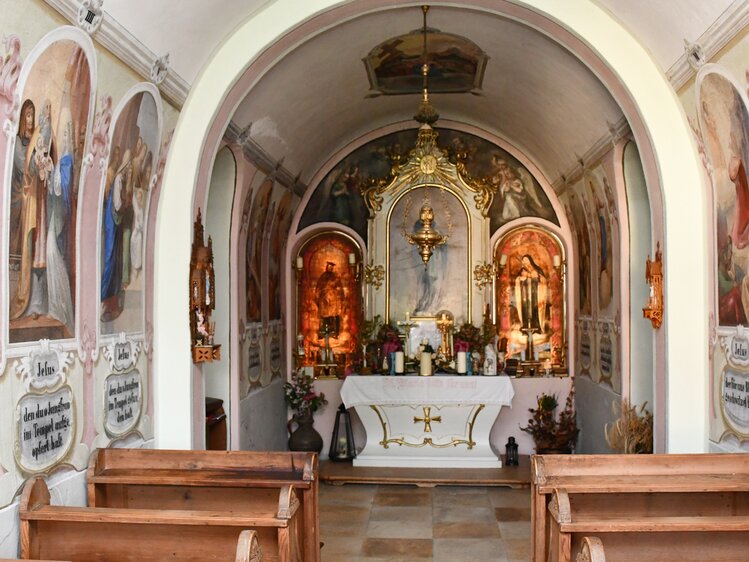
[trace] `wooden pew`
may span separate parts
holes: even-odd
[[[549,539],[549,528],[547,507],[552,493],[556,488],[564,489],[571,494],[606,494],[605,502],[618,502],[617,505],[627,505],[628,499],[617,500],[612,498],[612,494],[625,495],[632,501],[636,498],[628,494],[662,493],[669,494],[671,501],[682,501],[689,506],[690,499],[676,500],[678,494],[689,494],[687,498],[704,499],[704,495],[719,492],[731,493],[749,490],[749,454],[707,454],[693,455],[675,454],[671,455],[532,455],[531,460],[531,503],[532,549],[534,562],[546,562]]]
[[[583,494],[572,496],[562,489],[554,491],[548,510],[550,517],[550,541],[549,550],[551,562],[570,562],[574,553],[578,553],[577,558],[584,558],[583,538],[595,534],[601,544],[607,546],[605,560],[654,560],[679,562],[697,560],[739,560],[748,558],[746,533],[749,529],[749,492],[703,494],[703,500],[693,498],[695,509],[689,509],[687,502],[669,502],[676,499],[672,494],[646,494],[650,508],[643,511],[641,502],[633,509],[623,504],[613,505],[609,503],[616,495]]]
[[[293,486],[301,505],[301,519],[300,532],[303,543],[303,561],[320,562],[318,457],[315,453],[295,452],[207,451],[133,449],[105,448],[96,450],[91,456],[87,473],[88,501],[90,507],[214,509],[242,512],[251,511],[257,488],[277,490],[285,486]]]
[[[222,511],[156,510],[69,507],[50,505],[50,496],[45,481],[39,477],[28,480],[21,496],[20,509],[21,531],[21,555],[23,559],[53,557],[66,558],[76,562],[159,562],[170,560],[177,562],[256,562],[262,560],[292,562],[299,559],[289,546],[289,525],[298,506],[292,489],[288,487],[289,518],[283,519],[275,513],[258,513],[247,515]]]

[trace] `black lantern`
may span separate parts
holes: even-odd
[[[505,462],[506,466],[519,466],[518,453],[518,446],[513,436],[510,436],[506,445],[506,460]]]
[[[333,461],[351,461],[356,455],[356,451],[352,429],[350,413],[346,410],[345,406],[341,404],[336,414],[336,418],[329,451],[329,459]]]

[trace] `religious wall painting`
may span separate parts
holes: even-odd
[[[592,258],[591,241],[586,213],[581,200],[575,193],[571,193],[569,199],[572,222],[577,249],[578,266],[577,270],[578,296],[577,304],[579,315],[590,316],[592,312],[591,300],[592,276]]]
[[[289,191],[285,191],[281,197],[275,212],[271,231],[269,261],[269,320],[280,320],[282,314],[281,297],[281,263],[285,241],[288,237],[290,224],[293,214],[293,194]]]
[[[597,259],[597,267],[594,268],[596,280],[598,311],[603,313],[608,311],[612,302],[613,288],[613,231],[610,211],[607,202],[605,193],[600,180],[596,174],[589,173],[584,175],[583,181],[585,185],[586,194],[593,207],[595,230],[596,234],[595,238]]]
[[[150,92],[142,91],[132,96],[121,109],[114,126],[108,164],[104,180],[101,210],[100,270],[100,325],[102,335],[111,335],[123,332],[138,332],[144,330],[145,276],[144,265],[146,261],[145,233],[151,182],[160,142],[160,120],[156,101]]]
[[[297,347],[305,352],[300,359],[301,365],[314,367],[316,375],[329,374],[340,376],[352,372],[358,358],[359,349],[357,345],[362,317],[362,294],[358,268],[350,263],[360,263],[362,251],[352,239],[341,233],[328,232],[313,236],[303,244],[296,257],[297,295]]]
[[[467,38],[433,29],[429,29],[426,37],[429,56],[429,90],[433,93],[460,93],[480,90],[488,57],[477,45]],[[409,33],[388,39],[370,51],[364,61],[373,95],[381,95],[418,94],[423,90],[423,81],[421,69],[423,62],[424,38],[422,30],[417,30]]]
[[[717,302],[719,325],[731,327],[747,324],[749,316],[749,278],[745,275],[749,269],[749,182],[747,178],[747,163],[749,159],[749,116],[744,97],[728,78],[716,72],[707,72],[701,76],[698,91],[698,110],[707,154],[712,170],[711,176],[714,196],[717,267],[716,272]]]
[[[388,302],[389,318],[402,319],[408,314],[412,317],[435,318],[440,311],[449,311],[459,324],[468,319],[470,306],[469,293],[471,289],[469,275],[470,254],[468,241],[469,231],[468,214],[460,199],[448,190],[435,187],[420,187],[406,192],[395,204],[389,217],[388,232]],[[434,216],[431,226],[439,233],[448,236],[446,243],[435,247],[428,263],[424,263],[417,247],[409,243],[405,236],[422,227],[421,211],[424,206],[430,206]]]
[[[498,335],[500,339],[499,350],[505,352],[505,358],[544,363],[549,360],[554,367],[566,367],[565,352],[564,284],[561,263],[565,260],[560,243],[554,235],[538,227],[520,227],[507,233],[496,245],[493,262],[506,264],[500,268],[496,283],[497,323]]]
[[[335,222],[351,228],[366,242],[368,237],[367,222],[368,212],[360,190],[371,179],[383,179],[388,177],[391,171],[394,155],[404,161],[407,157],[409,149],[415,145],[417,133],[416,129],[408,129],[378,138],[353,151],[332,169],[318,185],[309,200],[299,222],[298,231],[319,222]],[[497,185],[497,192],[489,211],[491,233],[510,221],[524,217],[538,217],[559,225],[558,219],[550,201],[543,189],[527,168],[504,149],[478,136],[455,130],[438,128],[438,146],[447,151],[454,162],[459,153],[464,160],[468,174]]]
[[[246,276],[246,323],[258,322],[262,321],[262,298],[261,269],[264,226],[272,192],[273,182],[272,178],[267,178],[258,188],[251,207],[245,258]]]
[[[86,53],[79,44],[71,40],[60,40],[53,43],[35,60],[21,92],[10,184],[8,263],[8,295],[9,343],[15,343],[47,339],[56,340],[75,337],[77,270],[77,218],[82,160],[91,105],[91,71]]]

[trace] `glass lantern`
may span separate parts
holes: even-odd
[[[518,451],[518,445],[515,440],[514,436],[510,436],[506,445],[506,455],[505,466],[519,466]]]
[[[354,440],[350,414],[342,403],[337,412],[331,442],[329,453],[329,459],[332,461],[351,461],[356,455],[356,450]]]

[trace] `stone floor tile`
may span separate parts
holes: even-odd
[[[485,522],[497,522],[496,516],[493,510],[487,506],[486,507],[464,506],[440,507],[434,506],[433,513],[434,522],[457,522],[462,521]]]
[[[531,533],[531,529],[530,522],[522,521],[506,521],[502,522],[498,522],[498,526],[502,539],[525,539],[530,541]]]
[[[493,540],[481,539],[434,539],[434,551],[433,558],[434,562],[506,562],[506,553],[503,541],[498,539]]]
[[[504,539],[504,542],[508,558],[529,560],[531,556],[531,545],[529,539]]]
[[[490,502],[493,507],[514,507],[529,508],[531,504],[530,499],[530,492],[528,488],[522,489],[514,489],[502,487],[495,487],[490,489],[487,495]]]
[[[446,539],[458,539],[477,538],[496,539],[501,538],[501,533],[496,523],[491,523],[467,521],[459,522],[439,522],[434,524],[433,533],[433,538]]]
[[[378,488],[376,485],[345,485],[339,486],[324,484],[320,485],[319,501],[320,505],[335,504],[350,504],[371,505]]]
[[[362,554],[362,546],[364,539],[362,536],[355,536],[351,537],[330,537],[322,541],[324,544],[321,550],[321,555],[323,562],[338,562],[342,557],[360,558]]]
[[[335,525],[342,523],[347,523],[355,521],[367,521],[370,515],[370,508],[367,506],[342,506],[338,509],[320,509],[320,520],[321,526],[330,524]]]
[[[321,517],[320,534],[322,540],[329,536],[358,536],[362,538],[366,536],[367,529],[369,522],[369,518],[355,519],[348,521],[341,521],[331,522]]]
[[[411,560],[415,560],[432,557],[433,548],[432,539],[402,539],[380,538],[366,538],[363,543],[361,552],[363,556],[392,559],[395,558],[401,558]]]
[[[494,509],[497,521],[503,522],[508,521],[530,521],[531,511],[530,507],[526,508],[515,508],[499,507]]]
[[[370,521],[399,521],[405,524],[414,521],[426,521],[430,523],[433,521],[432,507],[407,507],[385,506],[373,506],[369,517]]]
[[[373,505],[378,506],[391,506],[406,507],[410,506],[421,507],[430,507],[432,504],[432,490],[409,487],[405,488],[400,488],[380,489],[374,497]]]
[[[365,531],[367,538],[403,538],[426,539],[432,539],[433,535],[432,520],[412,520],[407,522],[399,521],[370,520]]]

